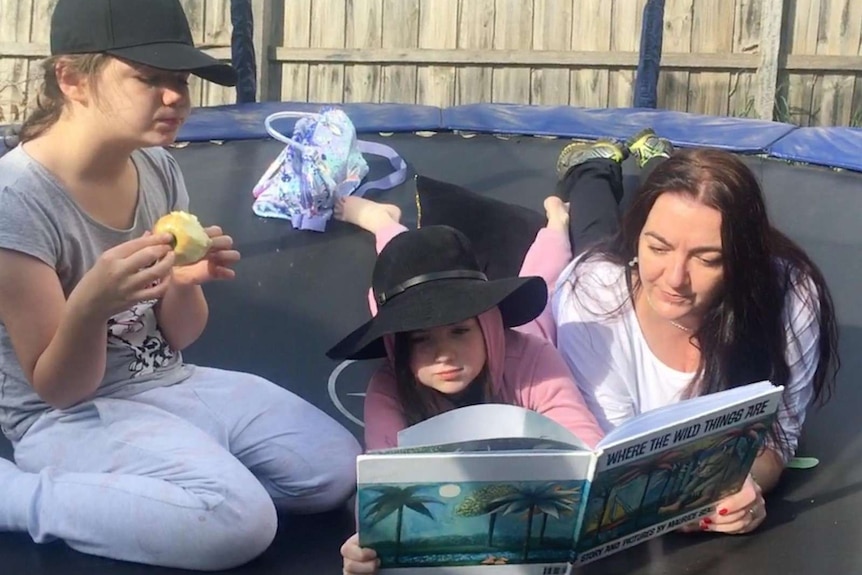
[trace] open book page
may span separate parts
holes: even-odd
[[[375,549],[381,561],[381,574],[408,575],[430,573],[460,574],[485,573],[540,575],[569,573],[574,535],[583,510],[581,499],[595,463],[595,454],[583,451],[558,452],[423,454],[366,454],[357,459],[357,516],[361,546]]]
[[[575,435],[558,423],[534,411],[516,406],[501,404],[481,404],[456,409],[436,416],[401,431],[398,435],[398,448],[405,448],[458,443],[465,441],[474,441],[490,439],[523,438],[561,442],[578,449],[588,449]]]
[[[766,383],[746,386],[715,394],[715,401],[703,401],[699,398],[677,404],[676,418],[669,417],[667,408],[657,417],[643,417],[624,434],[606,445],[598,455],[595,473],[590,489],[583,525],[578,537],[578,564],[582,564],[621,550],[698,519],[710,513],[717,501],[738,491],[750,469],[778,410],[783,388]],[[652,420],[652,428],[643,423]]]

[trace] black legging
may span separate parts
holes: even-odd
[[[620,207],[629,205],[631,198],[625,196],[637,193],[637,190],[624,190],[621,163],[607,159],[591,159],[570,169],[558,184],[557,193],[564,201],[570,202],[569,214],[570,220],[569,231],[573,254],[577,256],[590,246],[613,235],[618,231],[621,217]],[[645,180],[655,167],[667,158],[661,157],[650,159],[640,173],[641,184]]]

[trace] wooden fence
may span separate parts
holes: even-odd
[[[593,107],[631,106],[645,0],[252,0],[255,10],[261,98],[273,100],[325,102],[403,102],[445,106],[479,101]],[[860,125],[862,113],[862,0],[665,0],[662,69],[659,82],[659,107],[715,115],[770,117],[803,125]],[[0,121],[19,118],[33,97],[39,58],[47,53],[47,22],[53,0],[0,0]],[[228,58],[230,37],[229,0],[184,0],[197,40],[218,57]],[[233,90],[194,82],[193,93],[196,104],[208,105],[233,102]]]

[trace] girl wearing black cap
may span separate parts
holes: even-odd
[[[179,0],[58,0],[52,19],[51,48],[38,108],[22,127],[21,144],[0,159],[0,427],[13,444],[17,466],[0,458],[0,530],[26,530],[37,543],[61,538],[78,551],[117,559],[189,569],[221,570],[245,563],[267,549],[276,532],[276,509],[310,513],[340,506],[355,489],[355,459],[360,446],[346,429],[299,397],[257,376],[185,364],[181,354],[204,330],[208,313],[201,283],[234,277],[231,267],[240,257],[231,240],[217,225],[206,229],[210,245],[201,262],[181,266],[172,248],[172,235],[149,233],[163,214],[187,210],[189,199],[177,163],[161,146],[172,143],[189,112],[188,74],[227,85],[235,83],[234,71],[195,48]]]
[[[528,261],[545,268],[548,277],[532,276],[487,280],[465,235],[448,226],[430,226],[408,231],[399,222],[398,208],[350,196],[336,203],[335,216],[375,233],[379,253],[372,276],[371,307],[374,317],[338,342],[327,354],[334,359],[362,359],[387,356],[389,360],[373,375],[366,392],[364,412],[366,450],[397,446],[397,431],[447,410],[473,404],[491,402],[519,405],[540,412],[562,424],[592,447],[602,438],[594,418],[585,405],[570,372],[552,343],[545,338],[513,329],[529,325],[526,331],[541,330],[535,322],[545,310],[548,299],[548,283],[569,260],[566,209],[557,197],[547,202],[550,224],[538,234]],[[372,550],[359,548],[356,535],[343,545],[344,573],[368,573],[376,570],[376,556]]]

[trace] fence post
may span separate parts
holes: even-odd
[[[260,102],[272,99],[273,64],[271,58],[274,47],[281,44],[274,44],[279,18],[284,16],[275,4],[283,6],[284,0],[251,0],[252,9],[255,16],[253,32],[253,41],[255,53],[257,57],[257,90]]]
[[[253,33],[254,25],[254,18],[250,0],[231,0],[230,11],[232,29],[231,38],[231,56],[232,64],[237,71],[238,79],[236,89],[238,103],[254,102],[256,98],[257,82],[257,71]]]
[[[761,12],[760,65],[757,70],[756,81],[757,90],[756,94],[755,107],[758,117],[764,120],[773,120],[781,45],[782,23],[784,12],[784,0],[763,0]]]
[[[657,108],[657,87],[659,78],[662,49],[663,32],[664,0],[649,0],[644,8],[641,35],[639,60],[636,75],[636,80],[633,107],[652,108]]]

